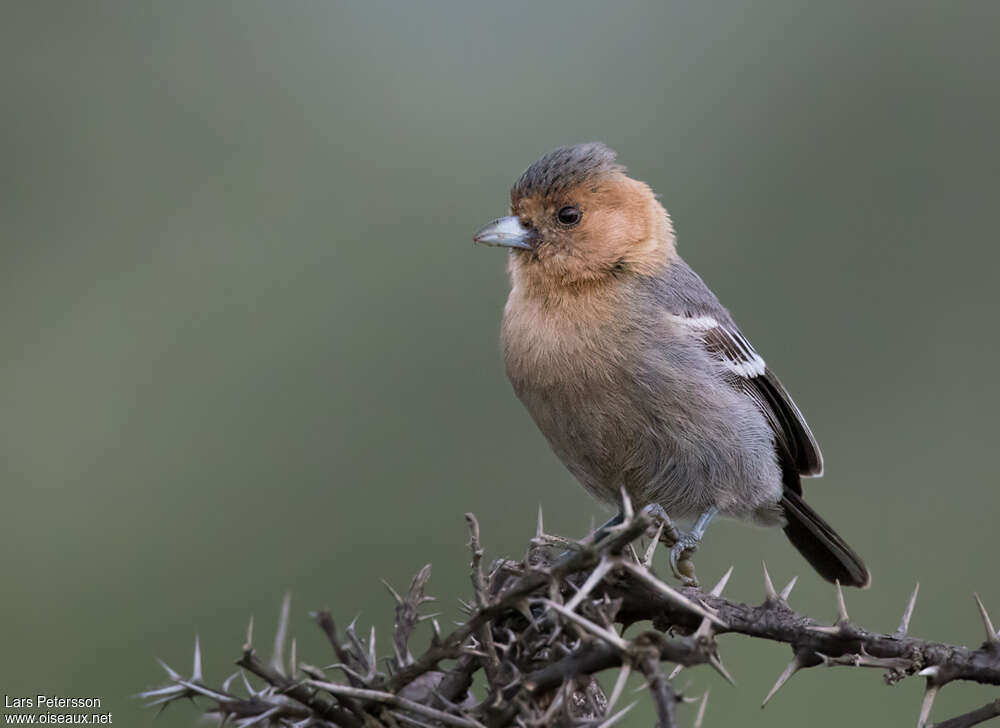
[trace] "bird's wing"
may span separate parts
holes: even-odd
[[[823,473],[823,461],[819,447],[802,414],[782,384],[721,307],[719,312],[695,314],[689,311],[679,315],[673,315],[677,322],[689,328],[701,338],[708,353],[722,363],[729,372],[731,382],[752,399],[765,416],[799,474],[817,476]]]

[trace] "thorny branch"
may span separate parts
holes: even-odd
[[[1000,686],[1000,637],[978,595],[975,600],[987,639],[978,647],[970,648],[919,639],[907,634],[917,595],[916,588],[894,633],[879,633],[851,623],[842,590],[836,589],[838,621],[825,625],[793,610],[788,603],[794,579],[779,593],[764,566],[765,601],[753,607],[721,596],[732,569],[708,592],[691,587],[675,589],[658,578],[650,567],[663,526],[645,512],[635,514],[626,502],[626,519],[602,540],[575,542],[545,534],[540,513],[537,532],[523,561],[497,560],[485,571],[478,521],[467,513],[473,593],[464,623],[444,634],[434,614],[422,614],[431,565],[420,570],[404,595],[386,584],[396,603],[391,656],[379,667],[374,628],[366,639],[358,636],[353,622],[341,634],[328,611],[313,615],[330,642],[335,662],[320,668],[297,660],[295,641],[285,659],[289,614],[288,599],[284,601],[271,659],[263,661],[254,648],[252,619],[237,672],[213,688],[204,681],[198,640],[190,679],[164,665],[169,684],[140,694],[152,705],[164,707],[181,698],[203,699],[205,714],[241,728],[355,728],[453,726],[460,728],[568,726],[603,728],[618,724],[635,704],[618,707],[630,674],[643,676],[661,728],[678,726],[677,706],[683,702],[700,702],[691,725],[700,728],[706,715],[707,692],[699,699],[682,696],[672,681],[680,670],[706,664],[733,683],[719,656],[717,637],[730,633],[789,644],[794,656],[764,700],[765,705],[798,670],[820,666],[866,667],[881,670],[890,685],[912,675],[925,678],[926,688],[917,723],[919,728],[967,728],[1000,716],[1000,698],[968,713],[932,725],[928,721],[935,696],[947,683],[962,680]],[[418,624],[431,622],[430,643],[414,655],[412,644]],[[609,670],[618,670],[610,696],[606,695],[596,677]],[[653,628],[626,639],[626,627],[647,620]],[[648,550],[639,548],[643,535],[654,535]]]

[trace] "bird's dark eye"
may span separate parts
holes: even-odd
[[[557,214],[557,218],[560,223],[567,226],[572,226],[578,224],[582,216],[581,210],[575,206],[571,205],[562,207]]]

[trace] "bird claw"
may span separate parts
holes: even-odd
[[[662,524],[663,528],[660,533],[660,541],[670,548],[669,557],[670,566],[674,575],[685,586],[699,587],[699,583],[695,571],[694,563],[691,558],[700,544],[701,538],[695,533],[683,533],[674,525],[663,507],[655,504],[646,507],[645,511]]]
[[[669,517],[663,507],[657,504],[651,504],[643,510],[652,517],[654,521],[663,527],[660,533],[660,542],[667,546],[671,547],[681,539],[682,534]],[[656,531],[656,527],[651,527],[650,537]]]
[[[695,571],[694,563],[691,558],[697,550],[700,540],[690,534],[682,534],[670,549],[669,562],[674,575],[681,581],[684,586],[698,587],[699,583]]]

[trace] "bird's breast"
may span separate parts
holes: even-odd
[[[572,307],[562,301],[548,302],[525,299],[514,288],[505,311],[502,336],[507,374],[518,396],[558,456],[585,487],[599,497],[613,500],[622,484],[637,502],[658,502],[674,515],[688,516],[713,503],[729,513],[775,500],[781,483],[774,457],[773,436],[754,403],[726,382],[723,368],[709,358],[695,338],[640,302],[631,308],[619,305],[611,316],[599,300]]]
[[[501,336],[507,373],[516,387],[520,383],[536,386],[561,385],[571,381],[580,383],[606,380],[627,355],[630,347],[627,324],[622,323],[611,302],[595,298],[584,300],[535,299],[524,295],[515,287],[511,292],[505,309]]]

